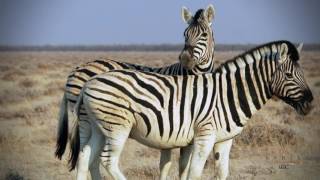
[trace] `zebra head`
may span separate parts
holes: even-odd
[[[183,7],[182,10],[182,17],[183,21],[189,25],[184,32],[185,44],[183,49],[179,57],[180,63],[187,69],[193,69],[197,65],[205,65],[211,62],[214,54],[214,45],[213,32],[211,28],[212,20],[214,16],[215,11],[213,5],[209,5],[206,10],[200,9],[196,12],[194,16],[192,14],[187,8]]]
[[[289,49],[287,44],[283,43],[280,47],[280,54],[279,64],[275,72],[272,77],[271,82],[271,90],[273,94],[281,99],[285,102],[293,107],[299,114],[304,115],[308,114],[311,109],[311,103],[313,99],[312,93],[308,86],[304,77],[303,71],[298,62],[299,58],[299,54],[301,50],[302,46],[300,46],[297,48],[293,45]]]

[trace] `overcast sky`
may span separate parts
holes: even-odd
[[[184,43],[183,32],[186,26],[181,19],[180,12],[182,6],[186,6],[193,12],[200,8],[205,8],[211,2],[214,6],[216,11],[213,26],[216,43],[262,43],[273,40],[286,39],[295,42],[320,43],[320,1],[316,0],[217,0],[213,1],[199,0],[188,1],[176,0],[96,0],[0,0],[0,45],[82,45],[105,44],[139,44]]]

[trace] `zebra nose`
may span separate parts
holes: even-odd
[[[185,44],[184,49],[184,51],[186,51],[190,54],[192,54],[194,47],[193,46],[189,44]]]
[[[305,96],[307,101],[310,102],[314,101],[313,100],[313,96],[311,90],[307,90],[306,92],[305,90],[304,96]]]

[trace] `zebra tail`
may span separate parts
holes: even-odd
[[[75,123],[72,134],[70,142],[70,158],[68,162],[69,166],[69,171],[71,171],[75,169],[80,151],[80,145],[79,126],[79,120],[80,110],[83,100],[83,89],[85,88],[82,88],[82,91],[81,91],[76,104],[75,105],[74,109],[73,114],[75,118]]]
[[[66,94],[64,94],[61,104],[60,108],[59,119],[58,131],[57,135],[56,148],[55,155],[60,161],[65,151],[68,139],[68,108]]]

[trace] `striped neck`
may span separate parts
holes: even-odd
[[[250,119],[255,112],[262,108],[266,101],[272,97],[272,93],[270,88],[270,84],[272,77],[278,66],[279,52],[280,47],[278,48],[281,44],[275,44],[269,45],[270,44],[246,53],[232,60],[228,61],[219,67],[216,71],[217,73],[215,82],[218,87],[218,99],[216,108],[223,114],[226,119],[231,119],[237,126],[242,127],[248,119]],[[227,130],[230,129],[230,125],[227,125]]]

